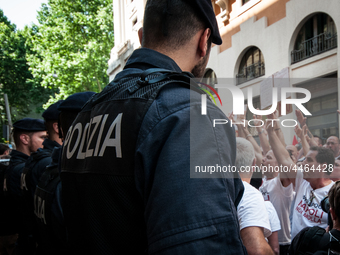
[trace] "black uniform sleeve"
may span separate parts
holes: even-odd
[[[234,173],[222,173],[219,178],[211,178],[210,174],[203,173],[202,178],[191,178],[190,171],[195,171],[197,166],[226,166],[234,164],[236,151],[235,144],[235,134],[233,128],[227,125],[214,128],[212,122],[214,118],[226,118],[222,112],[214,106],[209,105],[209,114],[205,116],[200,114],[201,109],[199,101],[190,104],[177,104],[170,107],[159,102],[168,99],[164,96],[151,106],[142,126],[136,156],[136,177],[137,187],[144,201],[149,254],[247,254],[240,238],[236,209],[236,205],[242,196],[243,192],[243,186],[241,180],[235,177]]]

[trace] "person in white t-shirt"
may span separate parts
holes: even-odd
[[[267,128],[269,140],[278,163],[285,168],[280,174],[285,183],[291,183],[295,184],[296,197],[293,209],[293,216],[291,236],[293,239],[297,233],[306,227],[318,226],[326,228],[327,226],[327,213],[323,212],[321,208],[320,202],[327,194],[334,182],[328,178],[334,166],[334,157],[332,151],[326,148],[313,146],[309,149],[304,161],[302,163],[303,173],[298,171],[295,163],[293,162],[285,148],[281,143],[270,125],[268,125]],[[305,144],[306,142],[304,135],[301,135],[301,142]]]
[[[274,254],[272,248],[267,242],[265,238],[271,236],[271,228],[265,204],[261,193],[249,184],[252,175],[252,171],[246,171],[245,167],[255,166],[255,154],[252,146],[250,142],[243,138],[237,137],[236,139],[237,149],[235,165],[239,172],[245,188],[243,196],[237,208],[237,214],[239,222],[241,238],[247,250],[248,254]]]
[[[280,253],[279,252],[280,248],[279,244],[278,233],[281,229],[281,224],[277,213],[276,210],[273,205],[270,201],[265,201],[265,204],[269,219],[271,231],[272,233],[268,238],[268,242],[275,253],[276,254],[282,254]]]
[[[287,246],[286,251],[291,242],[290,233],[291,229],[290,228],[290,222],[289,218],[290,210],[294,196],[293,184],[289,184],[286,188],[282,183],[279,175],[276,177],[271,179],[267,179],[266,176],[263,179],[263,183],[259,189],[262,194],[264,199],[271,202],[276,210],[278,216],[281,223],[281,229],[278,233],[278,239],[281,246]]]
[[[291,223],[289,218],[289,214],[292,202],[294,196],[293,189],[293,185],[289,183],[282,181],[278,175],[278,172],[272,171],[264,171],[264,167],[277,167],[278,165],[277,161],[273,152],[270,148],[268,141],[266,137],[262,137],[262,141],[260,138],[261,145],[267,148],[267,152],[263,158],[260,148],[255,140],[251,135],[247,129],[242,124],[237,127],[242,130],[246,138],[252,145],[255,151],[256,160],[260,162],[264,176],[263,182],[260,190],[263,196],[264,200],[272,202],[275,209],[280,220],[281,228],[278,232],[278,237],[280,248],[280,255],[286,255],[291,241],[290,236],[290,227]],[[276,131],[275,132],[282,136],[282,132],[278,126],[275,127]],[[261,135],[264,131],[260,131]],[[255,115],[253,119],[257,118]],[[282,143],[281,139],[279,143]]]

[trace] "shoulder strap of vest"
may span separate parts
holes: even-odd
[[[161,89],[170,84],[174,84],[182,86],[190,89],[195,91],[200,94],[205,94],[205,92],[199,88],[198,84],[193,80],[194,76],[188,72],[183,72],[181,73],[164,69],[157,68],[153,68],[145,71],[140,75],[140,79],[137,81],[137,85],[130,89],[128,93],[132,94],[139,89],[144,86],[157,83],[163,82],[158,88],[151,96],[146,104],[145,103],[144,112],[146,112],[149,108],[161,90]],[[156,73],[161,73],[161,75],[154,78],[150,80],[147,79],[147,76]]]
[[[40,148],[37,151],[33,153],[26,163],[23,169],[21,180],[21,184],[20,186],[22,191],[28,191],[29,178],[30,179],[32,175],[32,170],[39,161],[43,159],[51,156],[51,153],[47,151]]]
[[[189,72],[178,72],[170,70],[159,68],[152,68],[147,70],[136,76],[140,76],[140,79],[138,80],[136,85],[129,89],[129,93],[132,94],[136,92],[139,89],[144,86],[161,82],[171,81],[173,82],[168,82],[159,87],[161,88],[163,86],[171,83],[182,84],[180,85],[196,91],[197,92],[201,94],[205,94],[205,92],[199,88],[198,84],[192,79],[196,78]],[[156,74],[159,73],[160,75],[154,78],[149,80],[147,76],[148,76],[152,74]],[[126,78],[130,77],[134,77],[137,75],[135,74],[133,75],[128,75],[121,78],[120,80]]]
[[[5,171],[4,178],[4,182],[3,191],[5,195],[6,196],[10,195],[11,190],[11,186],[9,181],[8,181],[13,173],[13,169],[18,165],[22,163],[21,161],[16,161],[14,162],[10,162],[10,163]]]
[[[47,151],[43,149],[39,149],[34,153],[33,152],[32,156],[34,160],[39,160],[43,158],[45,158],[51,156],[51,152]]]
[[[199,88],[198,84],[193,80],[194,76],[191,73],[187,72],[183,72],[181,73],[164,69],[158,68],[153,68],[145,71],[140,75],[140,79],[136,82],[139,86],[137,89],[144,86],[149,84],[153,84],[164,81],[164,82],[168,81],[172,81],[171,83],[175,82],[178,83],[180,82],[182,86],[183,86],[196,91],[199,93],[204,94],[205,92]],[[151,74],[155,74],[156,73],[161,73],[161,75],[150,80],[147,79],[147,76]],[[163,85],[170,84],[168,83],[167,83]],[[133,90],[132,93],[134,92]]]

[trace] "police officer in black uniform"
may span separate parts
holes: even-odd
[[[201,115],[201,91],[197,85],[189,83],[193,76],[202,77],[207,63],[212,42],[216,44],[222,44],[211,0],[148,0],[146,4],[142,37],[142,48],[134,51],[124,68],[104,90],[90,99],[76,118],[65,139],[61,168],[63,210],[72,252],[82,254],[247,254],[242,244],[236,212],[236,207],[243,194],[243,185],[240,179],[229,173],[220,173],[212,178],[190,178],[191,171],[197,166],[226,166],[234,164],[236,147],[235,131],[228,125],[213,126],[212,119],[226,119],[225,114],[211,102],[207,102],[207,115]]]
[[[66,242],[67,238],[66,229],[63,218],[63,214],[61,204],[61,187],[59,171],[59,160],[62,148],[59,146],[55,146],[51,157],[52,161],[46,168],[39,180],[34,197],[34,210],[39,233],[38,248],[39,253],[52,255],[57,254],[66,254],[67,252]],[[64,101],[59,104],[57,109],[59,113],[59,135],[62,140],[65,138],[61,134],[65,134],[80,111],[82,107],[95,92],[80,92],[70,96]]]
[[[42,116],[44,119],[47,132],[48,138],[44,140],[43,144],[43,148],[39,148],[37,151],[32,153],[26,162],[23,171],[21,181],[21,188],[23,193],[24,203],[23,212],[24,222],[24,226],[26,229],[26,231],[32,235],[34,241],[41,244],[42,246],[42,242],[39,242],[39,237],[37,232],[37,228],[35,223],[34,208],[33,200],[35,189],[42,174],[45,170],[47,165],[48,165],[52,162],[51,154],[54,147],[60,147],[62,142],[59,137],[58,120],[59,110],[58,112],[57,108],[64,100],[60,100],[50,106],[43,112]],[[38,244],[37,250],[37,254],[45,254],[40,252],[41,248]]]
[[[9,163],[10,157],[9,155],[0,155],[0,209],[1,207],[0,214],[0,254],[6,254],[10,255],[14,254],[15,243],[17,239],[17,234],[8,220],[11,216],[10,211],[6,209],[12,205],[11,201],[7,199],[4,194],[3,188],[5,173]],[[9,150],[9,146],[6,147],[3,148]]]
[[[45,170],[46,166],[50,164],[52,160],[50,156],[52,152],[55,147],[60,147],[62,143],[61,139],[59,137],[58,118],[59,114],[58,107],[64,100],[60,100],[50,106],[43,112],[42,116],[44,119],[48,137],[44,140],[43,144],[43,148],[39,149],[31,155],[29,160],[27,161],[22,180],[22,187],[24,191],[29,191],[32,199],[35,191],[36,184],[37,185],[41,175]]]
[[[6,171],[3,190],[10,201],[14,204],[4,209],[8,210],[11,217],[8,221],[12,224],[14,232],[20,233],[19,234],[18,242],[16,250],[16,254],[33,254],[35,250],[35,243],[29,235],[30,235],[24,227],[23,220],[23,197],[21,189],[21,179],[24,166],[31,153],[35,152],[40,148],[47,135],[45,126],[43,120],[29,118],[25,118],[18,121],[13,124],[13,136],[16,148],[17,149],[11,151],[10,163]]]

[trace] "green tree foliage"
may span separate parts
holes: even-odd
[[[30,46],[26,44],[27,33],[28,34],[32,32],[30,28],[26,27],[23,31],[19,30],[17,32],[15,25],[10,22],[4,14],[2,10],[0,10],[0,96],[1,124],[5,123],[7,118],[5,114],[4,94],[8,94],[9,103],[12,109],[16,109],[12,113],[12,120],[23,117],[33,110],[37,102],[47,102],[49,95],[49,91],[41,87],[38,79],[34,79],[29,69],[26,57],[28,53],[32,53]],[[42,110],[42,103],[40,103],[40,109]]]
[[[112,0],[49,0],[48,5],[44,4],[38,14],[38,20],[40,25],[36,27],[36,31],[31,38],[34,51],[39,54],[32,54],[29,59],[29,63],[34,77],[42,80],[42,86],[53,89],[59,90],[55,98],[50,98],[49,103],[62,99],[74,93],[84,91],[101,91],[103,87],[108,83],[108,77],[106,73],[108,60],[110,55],[110,51],[113,46],[113,29]]]

